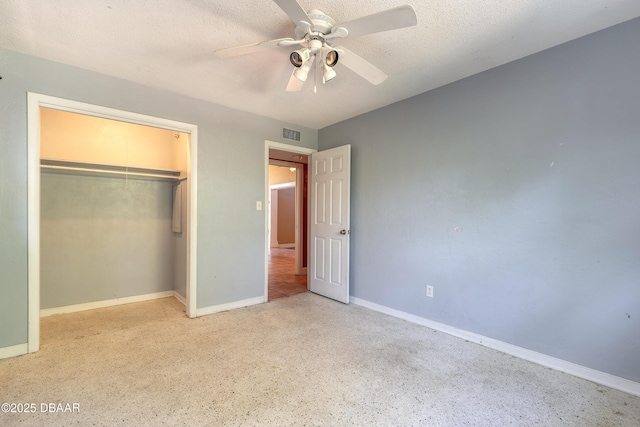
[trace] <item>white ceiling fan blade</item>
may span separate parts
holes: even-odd
[[[284,42],[287,43],[295,40],[291,38],[282,38],[271,40],[263,41],[251,44],[221,49],[214,52],[215,55],[221,58],[225,58],[237,56],[255,52],[263,50],[270,49],[282,46],[280,43]]]
[[[306,42],[306,40],[304,39],[297,40],[291,39],[281,39],[280,43],[279,41],[279,46],[289,46],[298,45]]]
[[[341,46],[334,48],[342,53],[339,58],[339,63],[343,65],[370,82],[375,85],[378,85],[387,79],[388,75],[361,57]]]
[[[288,83],[286,87],[286,91],[289,92],[296,92],[301,90],[304,84],[305,83],[295,77],[294,73],[296,69],[294,69],[292,73]]]
[[[310,23],[312,22],[305,10],[304,10],[296,0],[273,0],[289,17],[296,25],[300,22],[303,21]]]
[[[396,29],[417,25],[417,16],[414,9],[411,5],[404,5],[398,7],[359,18],[354,20],[339,24],[335,28],[343,27],[347,30],[350,37],[357,37],[363,35]]]

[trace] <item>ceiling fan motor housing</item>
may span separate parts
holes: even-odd
[[[308,12],[308,15],[311,20],[311,32],[321,33],[323,35],[329,34],[331,30],[336,24],[335,20],[334,20],[323,12],[315,9]],[[298,24],[295,30],[295,35],[297,39],[302,39],[306,37],[308,32],[308,26],[298,23]]]

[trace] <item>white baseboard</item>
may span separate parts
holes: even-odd
[[[384,306],[354,297],[350,297],[350,301],[357,305],[414,323],[476,343],[528,361],[609,387],[640,397],[640,383],[606,373],[550,356],[464,330]]]
[[[223,304],[202,308],[196,309],[196,317],[198,317],[225,311],[264,303],[264,296],[259,296],[261,297],[257,297],[234,302]]]
[[[186,298],[184,297],[176,291],[173,291],[173,296],[186,307],[187,303],[186,302]]]
[[[170,297],[174,296],[174,291],[163,291],[165,292],[160,292],[135,296],[93,302],[45,309],[40,309],[40,317],[45,317],[58,314],[64,314],[88,310],[132,303],[145,301],[162,298]]]
[[[0,359],[10,358],[26,354],[28,353],[28,344],[26,343],[24,344],[15,345],[13,346],[0,348]]]

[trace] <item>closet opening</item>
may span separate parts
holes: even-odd
[[[174,297],[183,304],[188,317],[195,317],[195,159],[197,143],[196,126],[29,93],[29,232],[31,237],[29,247],[29,352],[37,351],[40,343],[40,317],[167,297]]]

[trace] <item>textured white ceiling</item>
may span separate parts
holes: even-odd
[[[226,59],[218,58],[212,54],[217,49],[265,40],[293,36],[294,24],[272,0],[27,0],[1,0],[0,5],[0,47],[76,66],[292,123],[318,129],[630,19],[640,16],[640,0],[412,0],[418,16],[418,26],[345,40],[341,43],[389,74],[389,79],[375,87],[338,63],[336,69],[338,76],[315,93],[309,80],[301,92],[288,93],[284,91],[291,72],[288,55],[294,48],[284,48]],[[411,2],[404,0],[298,0],[306,10],[319,9],[341,22]]]

